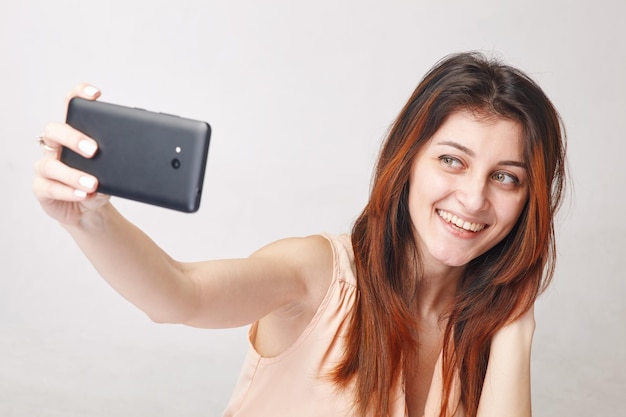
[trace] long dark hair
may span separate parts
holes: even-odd
[[[352,242],[354,248],[359,292],[347,337],[345,356],[333,373],[335,381],[344,386],[354,381],[356,409],[363,415],[387,416],[390,408],[389,395],[400,381],[401,369],[406,376],[410,359],[417,351],[416,320],[411,307],[420,273],[420,259],[408,210],[408,186],[412,163],[420,149],[433,135],[452,112],[464,110],[515,121],[523,128],[523,155],[528,168],[529,198],[513,230],[494,247],[469,263],[459,283],[454,304],[449,311],[443,346],[444,400],[441,416],[445,416],[454,376],[457,372],[461,381],[461,404],[469,417],[475,416],[485,376],[491,339],[495,332],[510,320],[526,312],[549,283],[554,273],[555,252],[554,215],[561,201],[564,184],[565,136],[560,116],[540,87],[521,71],[475,52],[449,55],[433,67],[422,80],[393,124],[383,145],[376,168],[369,201],[353,227]]]

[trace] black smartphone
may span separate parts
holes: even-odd
[[[99,181],[98,191],[103,193],[188,213],[195,212],[199,209],[209,147],[211,128],[207,122],[113,104],[74,97],[68,104],[66,123],[92,138],[98,143],[98,150],[92,158],[86,158],[65,147],[61,152],[61,161],[70,166],[94,175]]]

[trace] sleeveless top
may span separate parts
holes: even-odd
[[[331,243],[333,254],[333,276],[326,294],[314,316],[303,332],[291,346],[276,357],[261,357],[256,351],[253,344],[257,323],[252,325],[249,332],[250,346],[234,391],[223,417],[245,417],[260,416],[283,417],[348,417],[355,416],[353,389],[342,388],[333,383],[329,374],[342,360],[345,347],[344,338],[349,327],[351,313],[357,297],[354,256],[349,235],[323,235]],[[404,417],[406,413],[404,387],[399,387],[392,397],[390,417]]]

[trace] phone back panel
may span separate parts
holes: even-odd
[[[93,158],[88,159],[66,148],[62,149],[61,160],[68,165],[94,175],[99,181],[98,191],[103,193],[185,212],[196,212],[199,207],[208,152],[211,130],[207,123],[175,116],[74,97],[69,104],[66,123],[96,140],[99,149]]]

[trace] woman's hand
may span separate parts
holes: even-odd
[[[96,193],[98,179],[93,176],[65,165],[59,159],[62,145],[88,158],[92,157],[97,151],[97,142],[65,123],[52,122],[47,124],[40,138],[43,155],[35,164],[35,177],[33,183],[33,191],[45,212],[51,217],[65,225],[76,225],[85,213],[96,210],[108,202],[109,196]],[[66,103],[75,96],[91,100],[97,99],[100,95],[100,90],[88,84],[80,84],[68,93]]]

